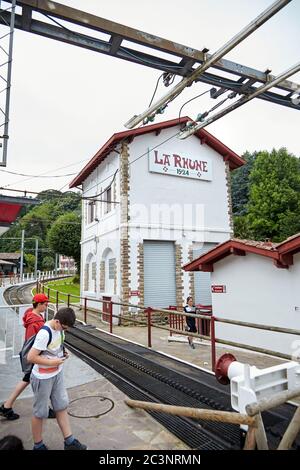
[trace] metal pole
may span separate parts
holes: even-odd
[[[87,323],[87,298],[84,298],[84,322]]]
[[[10,28],[9,49],[8,54],[7,77],[6,98],[5,107],[5,111],[4,120],[5,118],[4,127],[4,131],[2,136],[3,140],[3,158],[1,162],[0,161],[0,166],[6,166],[7,156],[8,139],[9,115],[10,100],[11,78],[12,63],[13,41],[14,32],[15,14],[16,0],[12,0],[11,14],[10,21]]]
[[[216,360],[216,347],[215,328],[215,317],[213,316],[211,316],[211,322],[210,326],[211,332],[210,331],[211,341],[211,357],[212,367],[212,371],[215,372]]]
[[[241,97],[239,100],[223,109],[211,117],[195,126],[183,131],[179,135],[179,139],[184,139],[193,134],[200,129],[205,127],[211,123],[214,122],[235,109],[236,109],[274,86],[290,76],[296,73],[300,70],[300,61],[276,77],[272,80],[258,88],[252,94]]]
[[[110,325],[110,333],[113,333],[113,305],[111,301],[110,300],[109,307],[109,311],[110,315],[109,319]]]
[[[58,262],[58,253],[55,253],[55,276],[57,276]]]
[[[20,279],[22,283],[23,277],[23,269],[24,251],[24,238],[25,230],[22,230],[21,235],[21,250],[20,267]]]
[[[37,277],[37,273],[38,257],[38,238],[36,238],[35,241],[35,261],[34,274],[36,280]]]
[[[125,127],[131,129],[141,122],[146,117],[151,115],[157,111],[158,109],[167,104],[179,95],[183,90],[185,88],[193,83],[197,77],[222,58],[226,54],[247,37],[256,30],[292,0],[277,0],[229,41],[219,49],[207,60],[194,71],[189,77],[185,78],[163,97],[151,106],[143,113],[130,119],[129,121],[125,123]]]
[[[146,309],[147,313],[147,321],[148,339],[148,347],[151,348],[152,346],[151,329],[151,315],[152,309],[153,308],[149,307]]]

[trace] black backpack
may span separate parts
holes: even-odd
[[[36,336],[36,334],[25,340],[25,341],[19,354],[20,357],[21,367],[24,374],[30,374],[34,365],[34,364],[28,362],[27,359],[27,355],[29,351],[32,347],[34,343]],[[47,344],[47,348],[50,343],[51,343],[52,339],[52,332],[50,328],[46,325],[44,325],[41,329],[47,330],[49,334],[49,339]]]

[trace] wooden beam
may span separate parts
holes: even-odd
[[[180,406],[176,406],[157,403],[148,402],[126,399],[125,402],[127,405],[133,408],[141,408],[141,409],[157,411],[179,416],[183,416],[210,421],[223,422],[234,424],[244,424],[256,427],[256,419],[249,417],[249,416],[234,412],[227,412],[216,410],[212,410],[192,408]]]
[[[280,255],[280,262],[284,265],[290,266],[293,265],[293,255],[289,253],[288,254],[284,254]]]
[[[211,264],[200,264],[198,268],[199,271],[208,272],[213,272],[213,265]]]
[[[268,445],[265,431],[261,415],[262,414],[258,413],[255,418],[256,423],[255,436],[256,441],[258,450],[268,450]]]
[[[230,248],[230,253],[236,256],[246,256],[246,252],[243,250],[239,249],[232,247],[234,248]]]
[[[256,446],[256,443],[255,428],[251,426],[252,427],[249,427],[246,437],[245,444],[243,450],[255,450]]]
[[[281,405],[287,401],[300,396],[300,386],[288,391],[280,392],[274,395],[270,399],[270,397],[259,400],[257,403],[253,403],[246,406],[246,411],[249,416],[255,416],[257,413],[262,412]]]
[[[289,424],[288,428],[286,430],[285,434],[284,434],[280,443],[277,450],[286,450],[290,449],[300,430],[300,407],[298,407],[292,419]]]
[[[276,267],[280,269],[287,269],[290,267],[286,264],[283,264],[280,260],[276,260],[275,258],[274,262],[273,262]]]

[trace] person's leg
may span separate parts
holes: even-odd
[[[34,444],[36,444],[42,442],[42,434],[43,422],[43,418],[38,418],[34,416],[33,416],[31,421],[32,425],[32,432]]]
[[[25,389],[29,384],[29,382],[24,382],[23,380],[18,383],[13,391],[9,397],[4,403],[4,407],[7,408],[12,408],[13,405],[15,401],[18,397]]]
[[[51,394],[53,383],[53,378],[45,379],[38,379],[32,373],[31,378],[31,384],[34,395],[33,406],[32,428],[32,432],[34,443],[34,450],[47,449],[43,442],[42,434],[43,428],[43,419],[46,419],[48,416],[48,402]]]
[[[9,397],[0,407],[0,414],[9,420],[15,420],[19,418],[19,414],[15,413],[12,408],[13,405],[15,401],[27,386],[29,384],[30,376],[30,372],[29,374],[25,374],[22,380],[18,383],[13,391]]]
[[[68,438],[72,433],[69,421],[69,418],[67,413],[67,409],[63,410],[54,412],[56,413],[56,419],[63,435],[64,439]]]
[[[67,413],[67,409],[69,402],[67,393],[66,389],[64,385],[63,372],[61,371],[58,375],[53,378],[54,382],[50,398],[52,403],[53,408],[55,412],[57,421],[63,435],[64,439],[64,450],[86,450],[87,446],[79,442],[72,434],[69,418]]]

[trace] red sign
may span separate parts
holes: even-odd
[[[211,292],[214,293],[226,293],[226,286],[224,285],[212,285],[211,288]]]
[[[131,291],[130,295],[133,296],[140,296],[140,291],[136,290],[137,291]]]

